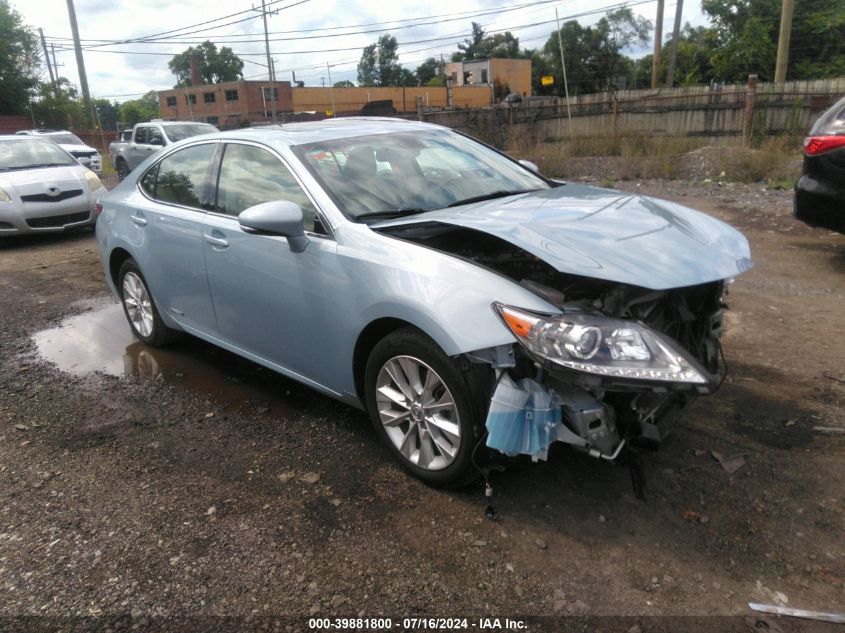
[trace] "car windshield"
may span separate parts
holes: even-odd
[[[49,140],[57,144],[74,145],[85,145],[85,143],[73,134],[69,133],[63,133],[59,134],[52,134],[46,135]]]
[[[168,125],[164,127],[165,134],[171,142],[176,142],[184,139],[202,134],[217,132],[217,128],[208,124],[185,124],[183,125]]]
[[[0,171],[10,171],[46,167],[72,165],[78,164],[73,157],[52,142],[32,139],[28,140],[4,141],[0,143]]]
[[[381,219],[411,214],[551,187],[546,181],[505,156],[467,137],[445,130],[370,135],[304,144],[293,147],[294,151],[320,181],[347,217],[354,220]]]

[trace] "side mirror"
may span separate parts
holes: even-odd
[[[159,138],[152,138],[154,139],[150,139],[149,144],[155,146],[164,146],[164,142],[163,139]]]
[[[540,173],[539,167],[533,162],[526,160],[522,159],[518,161],[520,164],[536,174]]]
[[[268,235],[276,235],[286,237],[291,251],[297,253],[304,251],[309,241],[304,233],[303,220],[303,210],[296,204],[289,201],[271,201],[247,208],[238,217],[241,228],[244,232]]]

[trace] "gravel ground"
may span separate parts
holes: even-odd
[[[845,612],[843,513],[845,425],[845,236],[807,228],[790,218],[791,194],[755,186],[650,181],[617,183],[620,188],[683,201],[740,227],[751,241],[756,267],[732,286],[725,349],[732,372],[718,395],[698,401],[665,450],[646,457],[647,501],[633,497],[628,471],[561,448],[546,464],[514,459],[496,479],[497,521],[485,520],[482,487],[446,492],[428,488],[395,468],[362,414],[202,342],[186,340],[163,352],[133,343],[108,296],[90,232],[0,242],[0,630],[190,630],[234,630],[239,627],[307,631],[307,616],[571,616],[534,622],[529,630],[681,630],[654,616],[742,616],[731,620],[686,620],[682,630],[826,630],[817,625],[748,617],[748,601]],[[67,356],[74,343],[104,365],[92,373]]]

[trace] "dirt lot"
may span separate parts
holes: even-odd
[[[0,247],[0,619],[0,629],[9,630],[15,616],[48,616],[13,623],[38,630],[144,629],[174,616],[231,616],[233,620],[203,619],[203,630],[254,624],[272,630],[307,630],[307,616],[580,616],[539,621],[533,628],[648,631],[672,621],[650,616],[748,616],[748,601],[845,612],[845,450],[845,236],[807,228],[790,218],[791,194],[755,186],[631,181],[618,186],[682,201],[734,224],[750,238],[756,267],[732,285],[725,349],[731,373],[719,394],[699,401],[666,450],[646,457],[647,501],[633,497],[628,471],[561,448],[545,463],[515,460],[496,479],[497,521],[485,520],[482,486],[456,492],[434,491],[401,473],[378,443],[363,414],[198,341],[185,341],[162,353],[133,343],[118,307],[109,301],[91,233],[3,241]],[[707,630],[822,630],[811,623],[736,618],[710,621]],[[713,457],[738,458],[732,474]],[[624,620],[603,620],[592,616],[631,616]]]

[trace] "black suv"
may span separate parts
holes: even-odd
[[[797,183],[795,189],[794,213],[797,218],[812,226],[821,227],[845,233],[845,97],[821,115],[812,128],[809,135],[804,142],[803,174]]]

